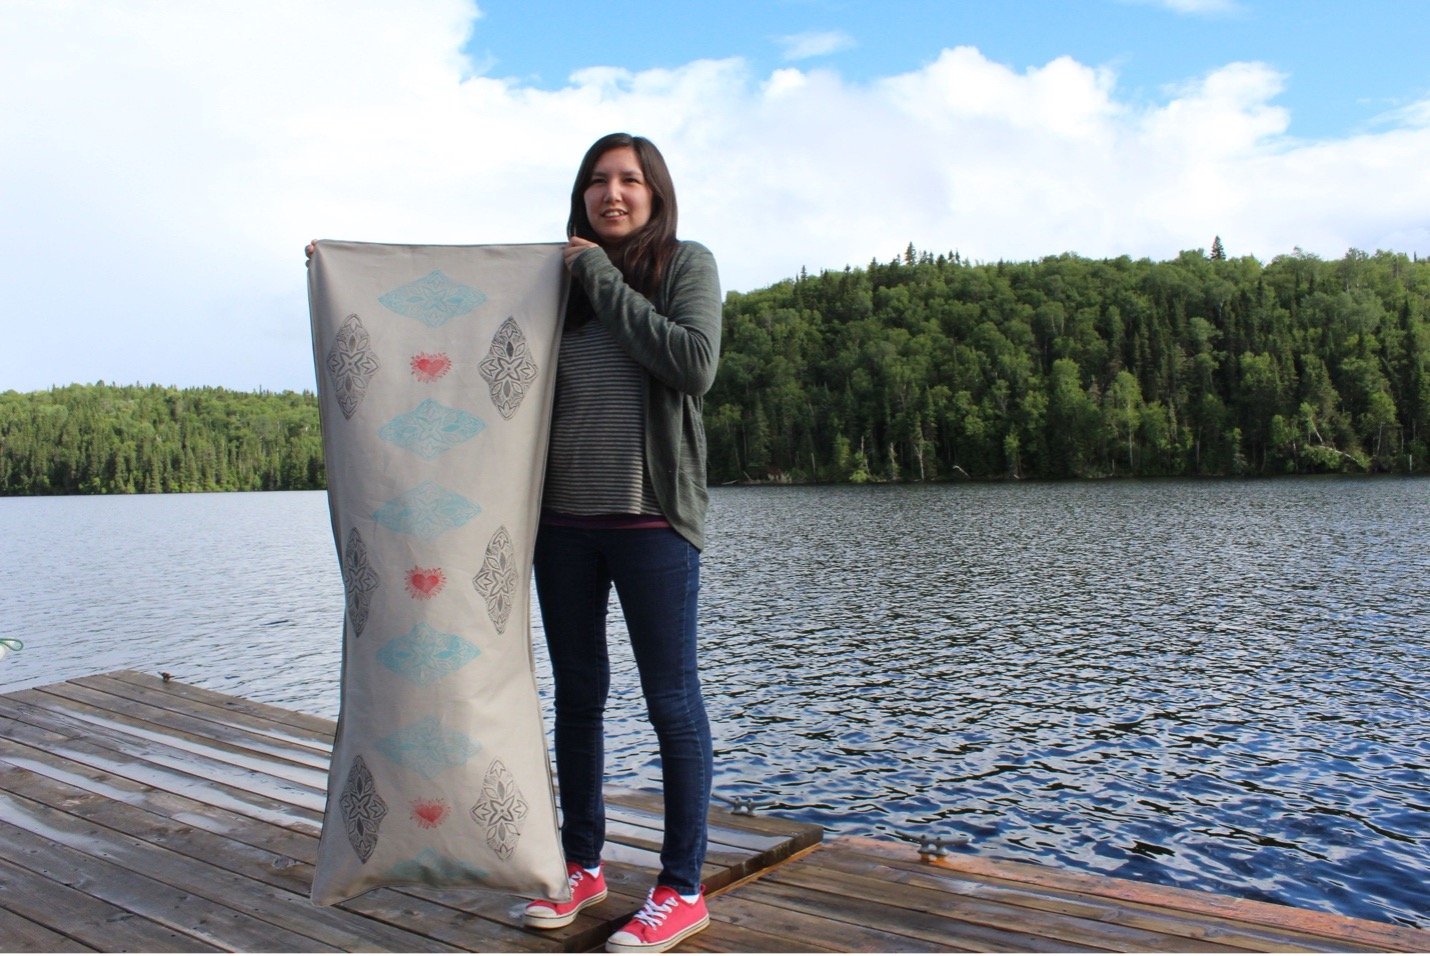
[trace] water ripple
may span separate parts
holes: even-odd
[[[711,543],[704,557],[703,669],[717,750],[717,794],[744,797],[843,833],[882,835],[913,831],[967,839],[969,851],[1417,925],[1430,925],[1430,643],[1430,480],[1286,480],[1272,482],[1032,484],[917,487],[712,489]],[[0,500],[0,627],[27,647],[0,665],[0,691],[120,667],[168,671],[195,684],[335,717],[343,598],[322,494]],[[659,766],[618,612],[612,615],[613,694],[608,719],[610,786],[658,786]],[[546,657],[538,650],[538,676],[548,710]]]

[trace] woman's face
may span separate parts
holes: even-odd
[[[648,223],[651,215],[652,196],[635,150],[630,147],[617,147],[602,154],[595,165],[584,193],[586,215],[602,244],[618,243],[628,238]]]

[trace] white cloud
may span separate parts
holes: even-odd
[[[1146,4],[1163,7],[1177,14],[1199,16],[1218,16],[1243,13],[1244,8],[1241,0],[1123,0],[1123,2]]]
[[[1430,99],[1426,99],[1393,108],[1374,118],[1369,125],[1382,128],[1407,127],[1430,128]]]
[[[1164,4],[1169,8],[1179,13],[1201,15],[1233,13],[1241,11],[1241,4],[1234,0],[1163,0]]]
[[[779,37],[776,41],[782,49],[784,61],[795,61],[826,56],[854,47],[856,43],[852,37],[840,31],[822,31],[818,32],[807,32]]]
[[[1222,237],[1230,254],[1272,257],[1297,247],[1335,258],[1350,247],[1430,252],[1430,184],[1422,174],[1430,149],[1429,102],[1407,107],[1372,134],[1314,144],[1287,139],[1288,115],[1274,102],[1286,79],[1262,64],[1234,63],[1189,81],[1150,107],[1119,101],[1115,74],[1064,57],[1019,73],[961,46],[920,69],[865,85],[847,83],[834,71],[787,68],[759,77],[740,59],[698,61],[668,70],[589,69],[555,91],[474,75],[459,53],[476,12],[462,0],[414,2],[396,19],[387,3],[219,2],[204,4],[11,4],[0,27],[0,125],[12,147],[0,154],[0,288],[5,288],[0,386],[27,389],[93,379],[278,388],[312,384],[301,247],[311,237],[446,243],[556,241],[563,233],[571,176],[586,145],[613,128],[648,134],[664,149],[680,189],[682,232],[715,250],[727,288],[745,290],[810,270],[891,258],[908,244],[983,260],[1032,258],[1059,252],[1164,258]]]

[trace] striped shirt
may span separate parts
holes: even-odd
[[[601,322],[592,319],[576,330],[565,331],[560,349],[543,504],[544,511],[570,515],[658,515],[662,514],[646,472],[644,447],[646,371],[621,348]]]

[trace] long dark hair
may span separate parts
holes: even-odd
[[[674,185],[662,154],[649,139],[624,133],[611,133],[597,140],[587,151],[580,165],[572,188],[567,233],[604,245],[594,230],[586,212],[585,191],[590,184],[594,168],[602,156],[611,150],[626,147],[634,150],[647,186],[651,192],[651,213],[649,221],[634,234],[615,246],[606,246],[607,252],[630,286],[650,299],[658,292],[666,268],[677,246],[676,234],[678,214]],[[593,317],[591,304],[583,291],[573,286],[569,299],[567,320],[577,327]]]

